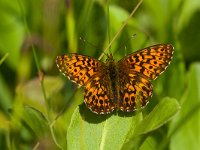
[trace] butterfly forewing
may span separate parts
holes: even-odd
[[[105,67],[104,64],[96,59],[92,58],[88,56],[77,54],[64,54],[66,55],[57,56],[56,62],[58,67],[60,71],[61,72],[71,80],[75,82],[80,85],[85,85],[91,77],[98,73],[102,69]]]
[[[119,66],[124,67],[126,67],[128,71],[129,70],[133,71],[137,74],[140,74],[145,76],[149,79],[152,80],[159,76],[167,67],[171,61],[174,47],[170,44],[159,44],[157,45],[151,46],[133,53],[123,58],[118,62]]]

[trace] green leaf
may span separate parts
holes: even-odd
[[[139,123],[142,119],[142,114],[140,113],[136,114],[132,113],[129,113],[127,117],[127,114],[120,114],[116,115],[112,114],[108,115],[100,115],[94,114],[84,107],[83,109],[87,110],[83,112],[82,113],[81,108],[79,109],[77,108],[74,113],[72,117],[71,123],[68,129],[67,138],[68,148],[71,149],[121,149],[130,131],[134,129],[137,123]]]
[[[8,53],[10,57],[8,57],[7,62],[8,65],[13,69],[17,69],[18,64],[20,60],[19,61],[20,55],[20,49],[24,38],[25,32],[24,26],[22,26],[22,20],[20,20],[20,13],[17,1],[10,2],[8,1],[0,1],[0,16],[1,20],[0,25],[0,34],[1,32],[0,41],[0,53],[1,55],[7,53]]]
[[[172,98],[165,98],[159,103],[149,115],[145,117],[142,122],[142,114],[140,113],[136,114],[132,113],[125,113],[121,115],[120,111],[118,115],[110,114],[112,115],[98,115],[94,114],[85,108],[81,107],[80,106],[80,110],[77,108],[74,113],[72,118],[71,123],[68,129],[67,140],[69,150],[70,149],[95,149],[93,148],[100,149],[119,149],[131,146],[129,144],[133,145],[135,147],[141,143],[142,137],[140,135],[154,130],[158,128],[168,121],[172,116],[176,114],[179,109],[179,106],[176,100]],[[86,109],[86,111],[82,113],[81,108]]]
[[[145,147],[147,145],[149,140],[151,141],[155,141],[152,139],[154,138],[148,137],[145,134],[157,129],[158,128],[165,124],[168,121],[179,111],[180,107],[176,99],[166,97],[168,98],[165,98],[158,104],[156,106],[143,120],[136,126],[135,130],[130,133],[123,147],[123,149],[136,149],[140,148],[140,145],[145,141],[148,141],[145,143],[146,144],[141,146]],[[153,147],[156,147],[155,144],[154,145]],[[147,138],[146,140],[145,140],[146,136]],[[133,143],[134,141],[134,145]],[[154,143],[156,142],[152,142]]]
[[[200,142],[200,91],[200,63],[195,63],[193,64],[192,64],[189,70],[188,87],[181,100],[181,106],[182,108],[180,112],[171,124],[170,129],[169,136],[173,137],[171,138],[170,149],[173,150],[181,149],[182,150],[194,149],[199,149],[200,145],[199,140]]]
[[[17,93],[20,97],[20,101],[23,101],[26,105],[31,106],[46,114],[45,105],[44,94],[42,90],[40,82],[38,78],[33,78],[35,79],[30,80],[27,82],[20,85],[18,85],[17,92]],[[55,109],[59,109],[55,107],[61,106],[59,108],[63,107],[64,103],[62,99],[62,101],[58,98],[58,94],[56,93],[60,93],[57,91],[61,90],[62,87],[64,83],[63,82],[61,79],[62,78],[58,78],[51,76],[45,76],[44,79],[45,93],[49,104],[51,108]],[[58,100],[55,100],[56,99]]]
[[[23,118],[24,120],[28,125],[34,132],[37,136],[41,138],[42,137],[48,137],[50,135],[50,131],[47,119],[44,116],[41,112],[31,107],[25,107],[24,110]]]
[[[152,131],[158,128],[164,124],[168,121],[179,111],[180,107],[176,99],[172,98],[169,98],[167,97],[162,100],[161,101],[144,119],[140,124],[136,127],[135,132],[136,135],[144,134]]]
[[[36,139],[38,143],[38,149],[45,147],[45,149],[58,149],[58,146],[61,150],[61,147],[59,143],[57,141],[56,136],[55,138],[54,133],[53,126],[50,125],[48,121],[42,113],[36,109],[32,107],[25,107],[24,110],[23,118],[26,123],[33,131],[36,135],[37,137]]]
[[[177,26],[176,30],[178,30],[177,33],[178,37],[177,35],[178,40],[180,43],[180,48],[184,56],[184,59],[188,62],[194,61],[198,61],[200,58],[200,53],[198,52],[200,39],[200,35],[199,28],[200,24],[199,20],[200,16],[200,5],[199,0],[193,0],[192,2],[189,0],[185,0],[185,1],[183,4],[181,9],[182,11],[178,20],[177,21]],[[187,50],[190,49],[189,51]]]
[[[157,140],[154,138],[156,137],[154,137],[150,135],[150,136],[147,137],[140,147],[140,150],[157,150],[157,147],[156,149],[158,142],[157,144]]]

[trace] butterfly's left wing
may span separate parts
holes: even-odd
[[[96,76],[95,76],[86,84],[85,88],[84,97],[84,101],[87,107],[93,112],[99,114],[106,114],[110,113],[115,109],[116,105],[114,98],[114,94],[113,93],[110,79],[106,71],[107,70],[101,70],[103,71]]]
[[[138,107],[142,107],[146,105],[148,101],[148,97],[152,96],[153,87],[150,81],[155,79],[166,69],[168,65],[171,61],[173,52],[173,46],[169,44],[160,44],[158,45],[154,45],[138,51],[129,55],[118,61],[119,78],[119,82],[120,104],[119,106],[121,110],[126,111],[136,110]]]

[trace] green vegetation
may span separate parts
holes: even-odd
[[[31,1],[23,0],[15,0],[13,1],[0,1],[0,116],[0,149],[16,150],[43,149],[99,149],[103,150],[116,149],[128,149],[155,150],[159,149],[182,150],[197,150],[200,146],[200,46],[200,32],[199,28],[200,22],[200,0],[182,0],[177,1],[169,0],[144,0],[135,13],[120,33],[119,30],[137,4],[137,0],[112,0],[108,1],[98,0],[73,1],[69,0],[65,1],[48,0],[44,1],[38,0]],[[151,45],[161,43],[170,43],[174,45],[175,50],[173,59],[166,71],[153,82],[154,87],[153,96],[148,104],[143,110],[130,113],[117,112],[107,115],[97,115],[91,112],[83,103],[83,89],[79,88],[60,73],[55,62],[56,56],[71,52],[83,54],[98,58],[118,31],[119,35],[112,44],[110,50],[113,54],[115,59],[118,60],[127,54]],[[106,59],[105,55],[102,60]]]

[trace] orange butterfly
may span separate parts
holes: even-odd
[[[143,49],[128,55],[118,61],[114,60],[112,55],[110,55],[105,63],[102,62],[94,58],[87,56],[73,53],[71,54],[66,54],[61,56],[57,56],[56,62],[58,67],[61,72],[71,80],[80,85],[85,87],[84,97],[84,101],[87,107],[93,112],[99,114],[106,114],[111,112],[114,110],[121,110],[127,112],[137,110],[135,109],[145,107],[148,102],[148,97],[151,97],[153,88],[151,81],[157,78],[167,67],[171,61],[174,49],[171,44],[158,44]]]

